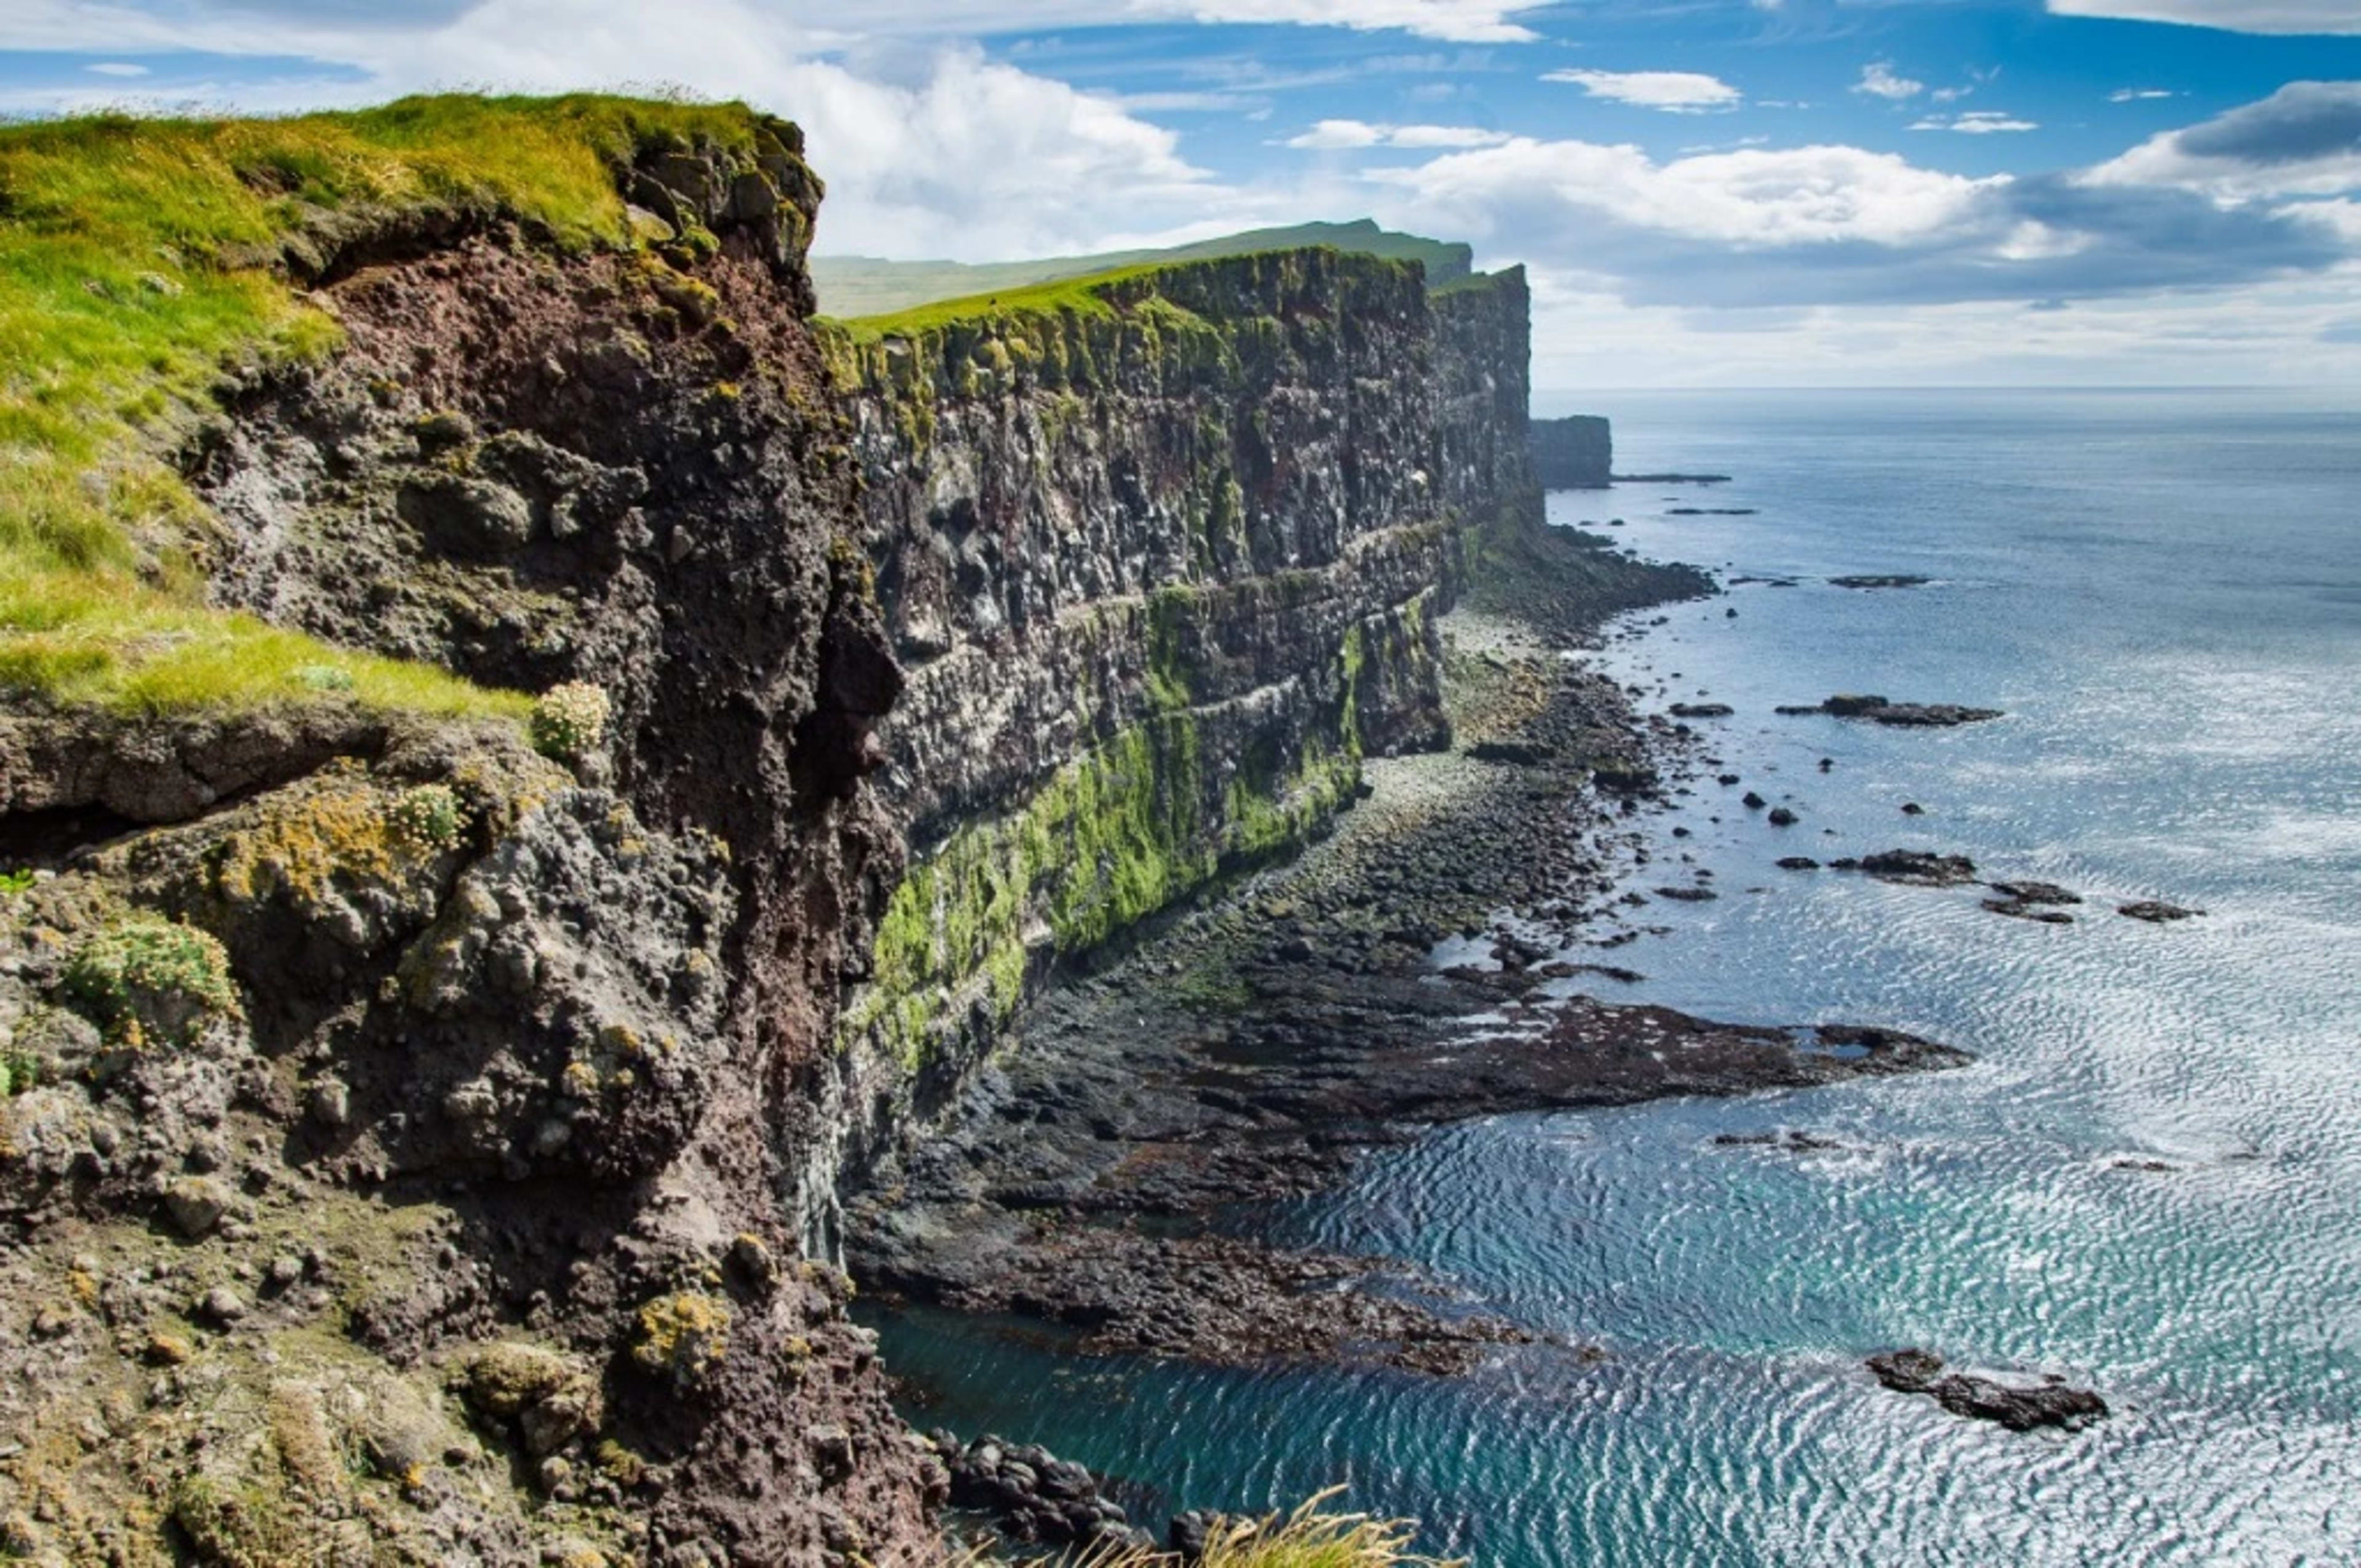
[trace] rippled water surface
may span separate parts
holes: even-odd
[[[885,1323],[891,1363],[937,1392],[924,1420],[1017,1432],[1190,1506],[1269,1507],[1341,1481],[1359,1506],[1426,1519],[1429,1543],[1492,1564],[2337,1563],[2361,1557],[2361,412],[2263,394],[1743,394],[1609,396],[1622,469],[1730,472],[1711,491],[1642,487],[1551,498],[1555,521],[1625,519],[1616,536],[1642,553],[1797,584],[1738,586],[1605,655],[1655,702],[1727,701],[1739,716],[1706,725],[1738,788],[1704,784],[1656,826],[1658,860],[1635,885],[1662,885],[1684,853],[1713,872],[1718,902],[1651,905],[1637,918],[1668,929],[1617,951],[1648,981],[1618,995],[1741,1020],[1885,1022],[1965,1046],[1982,1059],[1968,1071],[1819,1091],[1468,1124],[1370,1160],[1351,1190],[1279,1216],[1283,1236],[1423,1262],[1499,1312],[1606,1352],[1521,1351],[1464,1381],[1328,1371],[1250,1374],[1074,1360],[986,1326],[921,1317]],[[1905,1343],[1985,1368],[2057,1370],[2104,1391],[2115,1417],[2076,1437],[2015,1436],[1878,1388],[1859,1358]],[[1969,853],[1989,873],[2055,880],[2092,896],[2072,927],[2035,926],[1982,912],[1976,889],[1929,891],[1772,866],[1898,846]],[[2001,722],[1927,733],[1769,711],[1858,690],[2005,708]],[[2136,896],[2202,906],[2205,917],[2159,928],[2111,913]],[[1810,1152],[1714,1143],[1719,1135],[1797,1130],[1834,1144]],[[1859,572],[1924,574],[1930,587],[1863,593],[1823,581]],[[1749,785],[1800,814],[1784,831],[1738,806]],[[1674,506],[1753,507],[1752,517],[1669,517]]]

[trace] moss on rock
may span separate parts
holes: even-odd
[[[134,1048],[155,1043],[186,1043],[211,1018],[236,1015],[241,1006],[225,950],[215,938],[191,926],[149,916],[133,916],[90,937],[74,951],[62,974],[62,991],[69,1002],[101,1028],[112,1043]]]

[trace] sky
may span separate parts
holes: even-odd
[[[1359,218],[1476,246],[1479,266],[1525,265],[1535,287],[1536,387],[2361,384],[2361,0],[0,0],[0,112],[27,116],[103,107],[266,113],[366,104],[420,90],[633,88],[742,99],[800,122],[829,189],[818,248],[841,254],[998,260],[1191,239],[1265,225]]]

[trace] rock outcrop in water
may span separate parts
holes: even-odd
[[[1894,728],[1950,728],[2004,718],[2001,710],[1947,704],[1897,703],[1877,695],[1837,695],[1813,706],[1782,705],[1774,710],[1783,717],[1818,714],[1864,720]]]
[[[1531,453],[1535,477],[1546,490],[1608,488],[1612,479],[1612,443],[1610,421],[1599,416],[1572,416],[1531,421]]]
[[[2021,1433],[2048,1427],[2077,1432],[2111,1414],[2105,1400],[2094,1391],[2074,1387],[2054,1375],[2033,1383],[2010,1383],[1982,1376],[1948,1370],[1942,1358],[1921,1349],[1905,1349],[1871,1356],[1865,1365],[1883,1386],[1896,1392],[1928,1396],[1949,1413],[1964,1418],[1992,1422]]]

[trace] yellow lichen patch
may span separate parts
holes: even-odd
[[[681,1291],[655,1299],[642,1306],[638,1315],[638,1332],[631,1351],[634,1361],[648,1371],[669,1376],[676,1384],[686,1387],[702,1385],[726,1361],[732,1312],[728,1301],[701,1292]]]
[[[276,803],[254,826],[233,835],[219,847],[214,869],[215,890],[235,905],[248,905],[282,894],[299,906],[316,905],[334,891],[339,878],[347,885],[392,883],[411,850],[389,821],[381,793],[364,783],[330,783]]]

